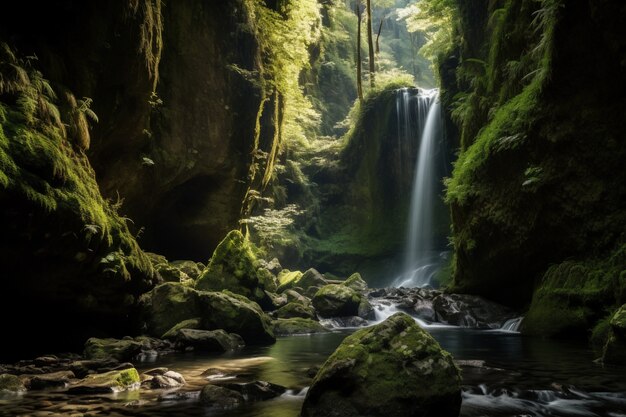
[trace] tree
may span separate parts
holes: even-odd
[[[362,76],[361,44],[361,23],[362,17],[360,4],[360,0],[356,2],[355,10],[357,15],[357,54],[356,58],[357,62],[357,85],[358,97],[361,102],[363,99]]]
[[[375,85],[375,60],[373,39],[372,24],[372,15],[371,0],[366,0],[367,10],[367,36],[368,42],[369,60],[370,82],[372,89]]]

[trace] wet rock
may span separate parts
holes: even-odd
[[[320,370],[320,366],[313,366],[306,370],[306,375],[311,378],[314,378],[319,371]]]
[[[358,307],[358,317],[359,317],[366,320],[374,320],[375,318],[375,312],[373,307],[370,303],[368,299],[366,297],[362,297]]]
[[[171,371],[166,368],[157,368],[142,375],[142,387],[145,387],[153,389],[169,389],[181,387],[186,384],[184,377],[179,373]]]
[[[184,272],[180,269],[170,264],[166,263],[161,263],[163,264],[159,264],[155,267],[155,271],[163,282],[171,282],[186,283],[193,280]]]
[[[369,323],[368,321],[358,316],[347,316],[345,317],[335,317],[331,319],[327,320],[327,322],[331,327],[336,328],[342,328],[347,327],[345,328],[363,327],[368,325]]]
[[[171,266],[176,268],[186,274],[190,279],[195,280],[199,277],[201,273],[203,268],[201,269],[196,262],[188,260],[177,260],[170,263]]]
[[[375,289],[371,291],[368,293],[368,297],[372,298],[376,298],[383,297],[386,295],[386,289],[384,288],[378,288],[380,289]]]
[[[200,329],[201,325],[200,318],[194,318],[182,321],[174,326],[162,335],[162,339],[174,339],[178,331],[182,329]]]
[[[285,387],[264,381],[255,381],[248,383],[232,383],[220,384],[224,387],[240,393],[246,401],[265,401],[280,396],[286,391]]]
[[[437,315],[438,321],[450,324],[464,327],[481,328],[500,328],[506,320],[515,317],[515,313],[505,307],[478,296],[457,294],[443,294],[436,297],[433,301],[433,307]]]
[[[56,372],[33,376],[31,379],[29,385],[30,389],[37,390],[55,387],[63,387],[67,385],[70,381],[70,380],[75,378],[75,374],[71,371],[60,371]]]
[[[97,360],[111,358],[121,361],[131,360],[135,356],[142,351],[142,345],[141,343],[131,339],[123,339],[121,340],[109,338],[108,339],[90,338],[85,342],[84,354],[87,359],[93,359]]]
[[[277,292],[282,292],[288,289],[291,289],[299,287],[302,293],[306,292],[311,287],[322,287],[328,284],[325,278],[315,269],[312,268],[302,273],[298,271],[292,271],[284,270],[279,274],[278,279],[280,284]]]
[[[9,374],[0,374],[0,392],[6,392],[17,393],[26,391],[26,388],[23,383],[22,379],[15,375]]]
[[[176,332],[174,339],[178,349],[192,348],[197,351],[212,352],[223,352],[235,350],[245,346],[243,339],[239,335],[225,332],[224,330],[216,330],[212,331],[191,329],[181,329]]]
[[[168,392],[170,393],[163,394],[158,396],[158,401],[186,401],[191,399],[195,397],[196,396],[192,393],[188,392]]]
[[[279,260],[277,258],[273,258],[273,259],[269,261],[263,260],[259,260],[260,262],[260,266],[266,269],[275,275],[278,275],[283,269],[281,265]]]
[[[179,283],[166,283],[156,287],[146,294],[142,296],[140,302],[144,311],[145,318],[149,333],[156,336],[161,336],[180,322],[199,316],[198,291]]]
[[[276,311],[276,317],[285,319],[292,318],[302,318],[315,320],[316,318],[315,310],[312,306],[304,305],[300,303],[296,302],[290,302]]]
[[[353,274],[343,282],[343,286],[344,285],[354,290],[359,292],[363,292],[367,291],[368,287],[367,283],[362,279],[361,275],[358,272]]]
[[[264,291],[276,292],[277,288],[276,278],[266,269],[262,267],[255,254],[257,248],[240,232],[235,230],[230,232],[216,248],[207,267],[201,274],[196,283],[196,289],[207,291],[218,291],[227,290],[246,297],[262,305],[271,304]]]
[[[279,319],[273,321],[273,328],[275,335],[280,336],[300,334],[324,333],[329,331],[318,322],[310,319],[300,318],[290,318],[288,319]]]
[[[330,284],[321,288],[315,295],[312,301],[313,305],[320,316],[325,317],[357,316],[359,313],[359,306],[363,298],[360,294],[348,287],[338,284]]]
[[[461,400],[460,375],[452,359],[427,332],[420,328],[411,317],[403,313],[398,313],[378,325],[358,331],[345,339],[317,373],[307,394],[301,412],[301,417],[386,416],[424,416],[455,417],[459,415]]]
[[[202,403],[221,409],[232,409],[237,407],[244,403],[244,397],[238,392],[218,385],[208,384],[202,390],[200,394],[200,399]]]
[[[67,392],[71,394],[83,394],[106,393],[111,393],[134,389],[138,387],[140,383],[140,376],[135,368],[128,369],[114,371],[98,374],[88,375],[82,380],[70,386]]]
[[[48,356],[43,356],[39,357],[34,360],[34,364],[39,367],[49,366],[53,366],[59,364],[60,360],[57,356],[53,355],[46,355]]]
[[[120,365],[119,361],[109,358],[110,359],[94,360],[80,360],[70,363],[69,368],[78,378],[82,378],[91,372],[95,371],[98,372],[104,372],[109,371],[116,367]]]
[[[290,289],[283,292],[284,297],[285,296],[288,303],[292,303],[293,302],[301,304],[305,306],[307,306],[311,305],[311,299],[308,297],[303,295],[296,291],[292,289]]]
[[[436,313],[434,309],[432,300],[421,299],[416,302],[413,308],[416,317],[428,322],[436,322]]]

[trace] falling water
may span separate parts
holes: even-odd
[[[441,108],[438,98],[438,90],[421,90],[416,97],[417,102],[412,111],[410,91],[406,89],[399,91],[397,99],[398,116],[399,135],[406,142],[413,141],[415,137],[419,138],[419,142],[413,180],[403,274],[394,282],[395,286],[413,287],[428,285],[440,266],[441,259],[435,250],[432,227],[433,221],[433,210],[437,197],[437,184],[440,179],[437,176],[437,155],[442,133]]]

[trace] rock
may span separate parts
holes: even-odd
[[[134,389],[138,387],[140,383],[140,376],[135,368],[128,369],[114,371],[98,374],[89,375],[77,383],[70,386],[67,393],[76,394],[111,393]]]
[[[121,339],[123,340],[108,338],[109,339],[90,338],[85,342],[84,354],[87,359],[95,359],[95,360],[111,358],[121,361],[131,360],[135,356],[141,352],[142,348],[142,344],[133,340]]]
[[[242,295],[263,305],[271,304],[264,291],[276,292],[277,288],[274,276],[266,269],[262,267],[255,254],[257,250],[255,246],[237,230],[230,232],[216,248],[207,267],[201,274],[196,283],[197,290],[214,291],[228,290],[236,294]]]
[[[290,318],[288,319],[280,319],[273,321],[273,328],[275,335],[282,336],[298,334],[324,333],[329,331],[318,322],[310,319],[302,318]]]
[[[337,284],[330,284],[321,288],[314,296],[312,302],[317,312],[323,317],[357,316],[359,313],[359,308],[362,298],[360,294],[348,287]]]
[[[626,303],[618,309],[609,322],[611,329],[603,351],[603,362],[607,364],[613,364],[622,365],[626,364]]]
[[[271,305],[267,306],[266,309],[268,311],[274,311],[288,303],[287,297],[281,294],[281,295],[274,293],[266,291],[265,292],[265,293]]]
[[[304,292],[304,296],[305,296],[312,299],[315,295],[321,288],[320,286],[311,286],[305,291]]]
[[[413,308],[416,317],[428,322],[436,322],[436,313],[434,309],[432,300],[419,299],[416,303]]]
[[[142,304],[148,329],[154,335],[163,335],[180,322],[194,318],[200,318],[200,329],[211,330],[222,329],[229,333],[239,334],[247,344],[272,344],[275,340],[271,328],[271,321],[258,304],[242,296],[228,291],[216,292],[198,291],[177,283],[166,283],[157,287],[142,297]]]
[[[200,275],[204,267],[200,268],[196,262],[188,260],[177,260],[170,263],[171,266],[176,268],[186,274],[190,280],[196,280]]]
[[[403,313],[397,313],[379,325],[358,331],[345,339],[317,373],[305,398],[301,413],[302,417],[393,416],[422,416],[457,417],[460,411],[461,399],[460,374],[450,354],[441,349],[438,343],[409,316]]]
[[[335,317],[328,320],[329,324],[331,328],[350,328],[367,326],[369,323],[368,321],[358,316],[348,316],[344,317]]]
[[[179,329],[174,337],[177,348],[182,349],[190,347],[197,351],[214,352],[224,352],[238,349],[246,345],[243,340],[238,334],[230,334],[222,330],[216,330],[212,331],[192,329]]]
[[[142,386],[147,387],[154,389],[166,389],[177,388],[182,386],[186,384],[184,377],[179,373],[172,371],[166,369],[168,368],[159,368],[159,370],[165,369],[165,372],[157,372],[157,370],[152,370],[151,374],[145,373],[149,376],[142,381]]]
[[[295,284],[300,280],[303,274],[301,271],[291,271],[287,269],[283,269],[277,276],[278,284],[277,292],[281,293],[288,289],[292,288],[296,286]]]
[[[47,355],[49,356],[43,356],[39,357],[34,360],[35,365],[39,367],[50,366],[57,365],[60,361],[60,360],[57,356],[51,355]]]
[[[39,375],[34,376],[30,381],[30,389],[36,390],[54,387],[63,387],[68,384],[70,380],[75,378],[75,374],[71,371],[59,371],[56,372]]]
[[[311,306],[306,306],[302,304],[295,302],[290,302],[276,311],[276,317],[285,319],[298,317],[312,320],[316,319],[315,309]]]
[[[69,367],[72,372],[79,378],[83,378],[89,373],[94,371],[99,373],[109,371],[116,367],[120,365],[119,361],[109,358],[110,359],[94,360],[81,360],[75,361],[70,363]]]
[[[239,392],[217,385],[209,384],[202,388],[200,395],[200,399],[202,403],[221,409],[232,409],[237,407],[244,403],[244,397]]]
[[[246,401],[265,401],[279,396],[286,392],[286,388],[282,386],[263,381],[253,381],[255,382],[243,383],[230,383],[222,384],[222,386],[229,389],[240,393]]]
[[[185,320],[177,324],[170,329],[161,336],[164,339],[174,339],[178,331],[182,329],[200,329],[201,324],[199,316],[198,318],[196,318]]]
[[[142,296],[140,301],[144,313],[147,326],[149,333],[155,336],[160,336],[182,321],[199,316],[198,292],[195,290],[180,283],[166,283],[158,286]]]
[[[362,279],[361,275],[358,272],[353,274],[347,279],[342,284],[356,291],[361,292],[365,292],[368,288],[368,284]]]
[[[261,260],[260,261],[260,265],[264,268],[271,272],[272,274],[277,275],[283,270],[279,260],[276,257],[269,261]]]
[[[319,371],[320,370],[320,366],[313,366],[308,369],[307,369],[306,373],[307,377],[312,378],[314,378]]]
[[[515,317],[514,312],[507,308],[478,296],[458,294],[443,294],[436,297],[433,301],[433,307],[439,320],[445,323],[464,327],[483,328],[500,328],[506,320]]]
[[[27,391],[22,381],[18,376],[10,374],[0,374],[0,393],[5,392],[17,393]]]
[[[284,270],[279,274],[278,279],[279,283],[278,292],[282,292],[286,290],[298,287],[302,289],[302,292],[306,292],[308,288],[315,286],[318,287],[322,287],[328,284],[325,278],[315,269],[311,268],[304,273],[304,274],[299,271],[292,272],[288,270]]]
[[[167,263],[156,265],[155,270],[160,277],[164,282],[171,282],[188,283],[189,281],[193,281],[187,274],[180,269],[172,265]]]
[[[370,303],[368,299],[366,297],[362,297],[358,307],[358,317],[362,318],[366,320],[375,320],[375,312],[373,307]]]
[[[214,292],[199,292],[199,298],[202,328],[209,329],[222,329],[230,333],[235,333],[241,336],[247,345],[263,345],[275,343],[275,338],[272,331],[270,318],[262,311],[259,305],[239,295],[225,291],[220,293]]]
[[[303,295],[296,291],[292,289],[290,289],[285,291],[284,290],[283,294],[286,298],[287,302],[294,302],[299,303],[305,306],[307,306],[311,305],[311,299],[308,297]]]

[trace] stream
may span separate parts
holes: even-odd
[[[33,416],[72,415],[95,416],[191,416],[294,417],[298,415],[307,387],[311,382],[311,368],[319,366],[354,329],[335,329],[331,333],[279,338],[275,345],[264,347],[247,347],[237,352],[215,356],[190,352],[168,355],[136,365],[140,372],[159,366],[167,367],[184,375],[188,383],[179,390],[140,390],[108,395],[69,395],[60,390],[30,391],[21,395],[0,396],[0,416],[28,415]],[[442,347],[452,353],[463,372],[463,402],[461,416],[626,416],[626,368],[604,367],[593,362],[595,354],[585,346],[567,342],[522,337],[516,332],[497,330],[478,330],[436,324],[432,325],[421,323],[438,340]],[[267,381],[287,387],[289,391],[278,398],[263,402],[249,403],[235,410],[216,410],[202,405],[198,399],[200,389],[209,381],[219,382],[225,380],[229,382]]]

